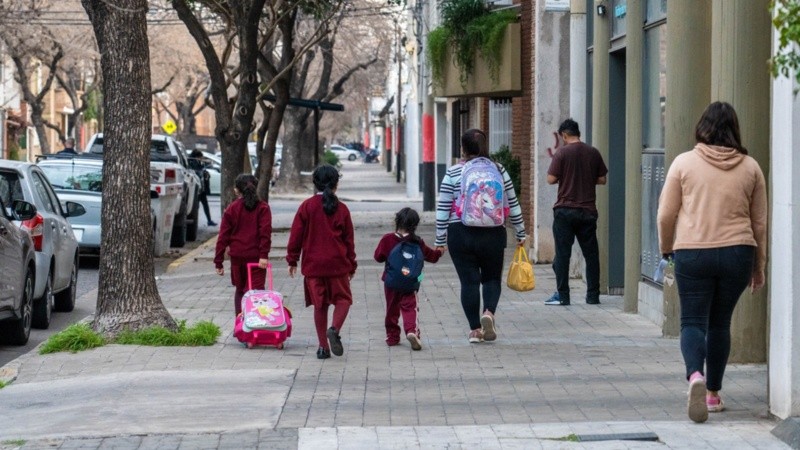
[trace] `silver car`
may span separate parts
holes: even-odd
[[[24,345],[28,341],[31,329],[33,293],[35,278],[35,253],[32,240],[28,232],[19,228],[14,222],[32,219],[36,214],[36,208],[29,203],[18,201],[6,206],[0,197],[0,344]]]
[[[36,263],[33,312],[32,322],[34,327],[48,329],[52,310],[69,312],[74,308],[78,273],[78,242],[67,218],[80,216],[85,213],[83,206],[73,202],[66,202],[65,210],[43,171],[34,164],[14,161],[0,160],[0,197],[5,205],[11,205],[15,201],[25,201],[36,206],[37,213],[33,218],[21,222],[20,226],[28,230],[33,239]]]

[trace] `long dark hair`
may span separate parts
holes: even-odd
[[[710,104],[706,109],[702,115],[696,126],[695,137],[697,142],[705,144],[733,148],[746,155],[748,151],[741,143],[740,130],[738,118],[734,108],[729,103],[716,101]]]
[[[251,174],[244,173],[237,176],[235,180],[235,186],[242,196],[245,208],[249,211],[251,211],[255,209],[259,201],[257,194],[257,186],[258,180]]]
[[[317,167],[312,174],[313,183],[317,192],[322,192],[323,209],[327,216],[334,214],[338,206],[339,201],[334,192],[338,185],[339,177],[339,172],[331,165],[324,164]]]
[[[409,207],[405,207],[396,213],[394,221],[395,223],[396,231],[403,230],[409,233],[410,238],[412,241],[419,242],[420,238],[415,233],[420,220],[418,213],[413,209]]]
[[[488,141],[485,133],[479,129],[469,129],[462,134],[461,141],[462,151],[467,160],[477,157],[482,157],[491,158],[488,149]]]

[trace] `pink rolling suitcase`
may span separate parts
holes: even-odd
[[[248,276],[248,290],[242,298],[242,313],[236,317],[234,332],[234,336],[249,348],[256,346],[272,346],[282,349],[287,338],[291,336],[291,312],[283,304],[283,298],[281,294],[273,290],[273,281],[271,264],[267,265],[268,290],[252,290],[252,283],[251,270],[259,265],[251,262],[247,266]]]

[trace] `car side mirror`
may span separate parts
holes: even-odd
[[[65,217],[69,218],[70,217],[77,217],[85,214],[86,212],[85,208],[81,204],[69,201],[65,202],[66,208]]]
[[[13,200],[12,207],[15,220],[24,221],[29,220],[35,217],[37,213],[36,207],[31,203],[20,200]]]

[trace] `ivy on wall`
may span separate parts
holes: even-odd
[[[776,55],[769,61],[773,77],[781,75],[789,78],[793,76],[800,85],[800,0],[774,0],[771,4],[771,8],[774,12],[773,23],[778,33],[779,43]]]
[[[493,83],[498,83],[500,66],[502,62],[502,48],[507,25],[517,21],[517,13],[512,10],[503,10],[492,12],[488,9],[484,0],[440,0],[439,7],[441,25],[430,31],[427,37],[426,56],[431,68],[434,83],[440,86],[444,84],[444,73],[451,59],[459,70],[459,78],[463,88],[473,73],[476,55],[480,55],[486,65]]]

